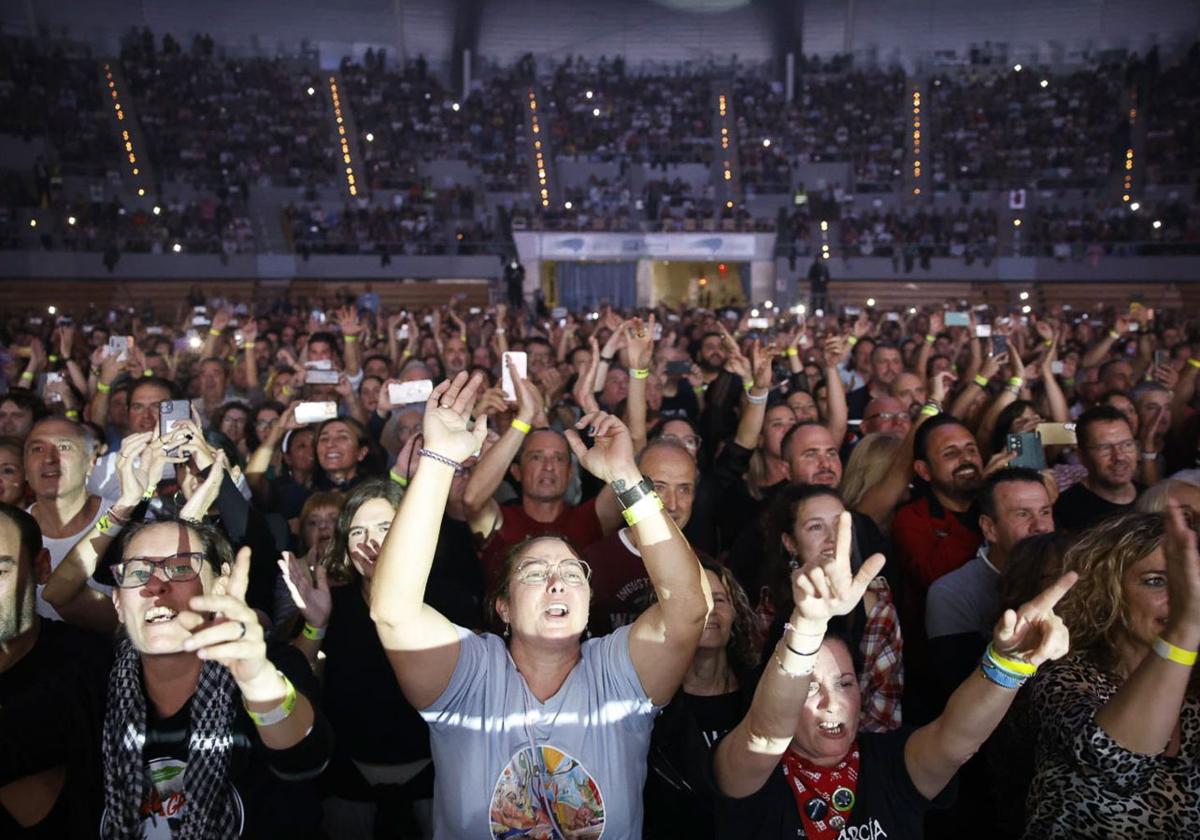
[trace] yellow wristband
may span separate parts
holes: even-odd
[[[936,336],[928,334],[926,334],[924,338],[926,343],[933,344],[936,340]]]
[[[461,333],[460,335],[460,339],[465,345],[467,342],[467,336],[465,333]]]
[[[74,409],[70,409],[65,412],[65,416],[69,419],[75,420],[79,419],[80,415],[79,411]]]
[[[1116,340],[1120,340],[1120,333],[1113,330],[1109,330],[1108,335],[1111,339]]]
[[[632,378],[640,380],[647,379],[650,374],[650,369],[638,369],[630,368],[629,373]]]
[[[287,677],[281,672],[277,672],[285,685],[285,695],[280,705],[266,712],[260,713],[255,712],[246,707],[243,698],[243,704],[249,717],[258,726],[269,726],[283,721],[290,717],[296,706],[297,694],[295,687]]]
[[[1189,667],[1193,666],[1197,662],[1198,652],[1188,650],[1174,645],[1158,636],[1153,640],[1152,649],[1157,655],[1166,660]]]
[[[152,377],[154,374],[152,370],[148,368],[145,368],[142,373],[143,377]]]
[[[1008,380],[1009,385],[1013,387],[1021,387],[1025,384],[1021,377],[1013,377]]]
[[[34,378],[34,374],[30,371],[26,370],[20,375],[20,379],[24,381],[32,381]]]
[[[632,527],[652,513],[663,510],[663,504],[661,498],[655,491],[644,496],[631,506],[622,511],[622,515],[628,526]]]
[[[920,409],[920,414],[924,416],[932,417],[936,416],[940,413],[936,407],[929,405],[925,405]]]
[[[980,374],[974,376],[974,381],[979,387],[984,388],[988,387],[990,380]]]
[[[1034,675],[1039,668],[1031,663],[1020,661],[1005,657],[995,650],[994,646],[990,645],[987,650],[987,655],[998,665],[1004,669],[1016,674],[1027,677]]]
[[[850,336],[847,338],[847,342],[850,347],[854,347],[858,343],[859,339],[855,336]],[[793,350],[796,348],[791,348],[789,349]]]
[[[402,361],[412,357],[413,353],[409,350],[405,350],[402,354]]]
[[[96,386],[98,391],[101,393],[109,394],[112,390],[112,387],[102,382],[98,382]]]
[[[355,335],[345,335],[343,340],[347,343],[353,343],[358,341],[358,337]]]
[[[389,478],[394,482],[403,488],[407,487],[409,483],[409,479],[403,476],[397,474],[393,471],[389,471]]]
[[[1200,360],[1193,358],[1187,358],[1187,364],[1195,368],[1200,368]]]
[[[788,347],[785,354],[789,357],[796,357],[800,354],[796,347]]]
[[[51,363],[55,363],[59,362],[60,358],[54,354],[50,354],[48,357],[48,361]]]
[[[213,336],[218,337],[222,335],[222,331],[216,329],[210,328],[208,332]]]
[[[1048,348],[1052,347],[1054,345],[1054,341],[1052,340],[1045,340],[1044,342],[1044,346]]]
[[[315,641],[321,641],[325,636],[327,631],[326,628],[319,628],[314,626],[305,620],[302,630],[302,635],[307,639]]]
[[[524,434],[528,434],[532,430],[532,425],[518,418],[514,418],[511,422],[511,428],[515,429]]]

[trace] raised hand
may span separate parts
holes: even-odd
[[[316,628],[323,628],[327,626],[332,608],[332,601],[325,567],[318,562],[314,563],[314,568],[310,571],[305,560],[297,557],[294,553],[285,551],[277,562],[284,582],[295,604],[308,624]]]
[[[202,521],[217,500],[227,467],[227,457],[223,449],[216,449],[208,475],[192,492],[190,497],[180,512],[180,518],[185,520]]]
[[[796,617],[809,626],[824,624],[834,617],[847,614],[859,603],[869,584],[880,572],[886,563],[882,554],[874,554],[863,563],[857,574],[852,574],[850,560],[852,537],[852,520],[850,512],[844,511],[839,515],[836,544],[833,559],[793,575],[792,586]]]
[[[751,359],[753,387],[763,389],[770,389],[773,376],[773,365],[775,353],[775,345],[771,344],[764,348],[756,339],[751,348]]]
[[[949,393],[950,387],[956,380],[956,375],[951,371],[941,371],[932,377],[929,384],[930,388],[929,397],[939,404],[944,404]]]
[[[155,438],[154,431],[129,435],[122,442],[117,459],[117,469],[120,486],[120,494],[115,507],[123,509],[134,507],[139,504],[148,488],[157,486],[162,477],[167,461],[162,445]]]
[[[517,399],[517,418],[529,424],[539,423],[543,420],[545,412],[545,403],[541,391],[529,379],[520,377],[515,363],[509,357],[508,366]]]
[[[576,403],[584,413],[600,411],[595,396],[595,384],[600,362],[600,351],[598,342],[595,337],[590,337],[589,344],[591,352],[588,364],[584,371],[578,376],[572,394]]]
[[[343,335],[350,336],[357,336],[363,329],[363,324],[354,308],[347,306],[337,311],[336,316],[337,323]]]
[[[1200,528],[1200,523],[1193,522],[1190,527],[1187,518],[1189,512],[1176,501],[1169,501],[1166,514],[1167,531],[1164,546],[1167,570],[1168,610],[1167,627],[1176,630],[1185,629],[1190,636],[1200,635],[1200,553],[1196,528]]]
[[[848,352],[848,341],[846,337],[838,335],[831,335],[826,337],[823,347],[826,367],[832,368],[839,366],[845,358]]]
[[[1001,368],[1003,364],[1007,362],[1009,354],[1009,350],[989,357],[982,363],[980,374],[988,379],[994,378]]]
[[[426,448],[459,463],[470,457],[479,450],[486,432],[486,423],[483,418],[478,418],[472,426],[468,415],[483,385],[482,375],[469,376],[464,370],[453,379],[442,382],[433,391],[426,404],[423,426]]]
[[[265,671],[274,669],[267,660],[264,633],[256,613],[244,600],[248,586],[251,549],[247,546],[239,550],[232,571],[216,579],[210,593],[194,597],[189,602],[190,610],[179,613],[178,621],[193,633],[182,642],[182,650],[195,652],[200,659],[216,661],[228,668],[240,687],[248,684]],[[252,702],[258,699],[253,693],[243,691],[245,698]],[[200,613],[213,613],[219,616],[210,622]]]
[[[625,343],[628,366],[633,369],[648,369],[653,358],[654,342],[653,335],[655,324],[655,317],[652,313],[645,324],[638,317],[624,323]]]
[[[1015,610],[1009,609],[999,619],[994,630],[992,643],[996,652],[1006,657],[1024,661],[1036,666],[1064,655],[1069,649],[1069,633],[1064,623],[1054,612],[1054,608],[1079,577],[1076,572],[1067,572],[1038,595]]]
[[[587,413],[576,423],[574,428],[564,431],[568,443],[582,466],[592,474],[606,483],[610,483],[616,479],[639,474],[635,463],[632,439],[628,428],[616,417],[602,411]],[[594,445],[590,449],[585,446],[577,430],[588,428],[593,436]]]

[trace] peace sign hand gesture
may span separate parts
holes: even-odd
[[[1079,577],[1076,572],[1067,572],[1041,593],[1015,610],[1009,609],[999,619],[994,631],[992,644],[996,652],[1006,657],[1028,662],[1035,666],[1060,657],[1067,653],[1069,646],[1069,633],[1061,618],[1053,612],[1054,608]]]
[[[847,614],[859,603],[870,582],[881,572],[886,560],[881,554],[874,554],[863,563],[857,574],[852,574],[850,560],[852,536],[852,519],[849,510],[839,514],[836,547],[833,559],[795,575],[792,584],[795,608],[793,624],[810,628],[823,627],[834,617]]]

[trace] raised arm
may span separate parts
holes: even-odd
[[[825,379],[827,391],[828,416],[826,420],[826,426],[838,447],[845,441],[848,425],[848,408],[845,387],[840,375],[839,367],[848,350],[848,340],[842,336],[828,336],[825,341]]]
[[[503,430],[499,440],[483,453],[471,471],[464,492],[463,499],[471,531],[484,540],[503,525],[502,514],[493,496],[519,452],[528,432],[534,428],[545,428],[547,424],[541,393],[532,382],[519,377],[515,364],[510,360],[510,372],[518,398],[516,415],[508,428]]]
[[[1099,341],[1086,351],[1080,361],[1080,368],[1095,367],[1102,363],[1108,356],[1115,342],[1121,338],[1130,329],[1131,319],[1123,315],[1117,317],[1113,328],[1109,329],[1100,337]]]
[[[714,760],[715,779],[722,794],[735,798],[745,798],[759,790],[775,770],[781,757],[793,739],[808,696],[811,677],[828,623],[833,617],[847,614],[857,605],[871,580],[879,574],[885,559],[877,554],[866,560],[856,576],[850,572],[852,521],[849,511],[839,516],[835,557],[829,563],[795,575],[792,584],[795,607],[783,636],[777,644],[760,679],[748,714],[718,745]]]
[[[378,555],[370,600],[372,618],[404,695],[417,710],[430,706],[445,690],[456,666],[459,650],[458,632],[451,622],[424,601],[440,528],[455,469],[440,459],[422,456]],[[487,426],[481,419],[470,425],[469,412],[484,381],[477,375],[469,380],[465,371],[437,386],[427,402],[423,426],[425,450],[454,463],[462,463],[481,447]]]
[[[625,348],[623,352],[628,363],[630,379],[627,400],[628,423],[633,442],[635,452],[639,452],[645,447],[647,440],[646,414],[647,410],[646,393],[648,377],[651,373],[654,349],[653,333],[655,324],[655,316],[651,314],[647,323],[643,324],[639,317],[625,323]]]
[[[706,576],[687,542],[664,510],[655,492],[631,501],[625,513],[659,600],[635,621],[629,639],[630,654],[643,689],[655,705],[665,705],[674,696],[692,660],[711,605],[711,596]],[[633,444],[628,430],[615,416],[600,412],[585,415],[566,435],[570,447],[584,468],[603,481],[614,495],[634,491],[643,478],[634,461]],[[588,450],[575,429],[594,427],[594,445]]]
[[[926,799],[933,799],[942,791],[960,767],[974,755],[999,724],[1011,705],[1024,678],[1044,662],[1061,657],[1069,648],[1069,634],[1061,619],[1053,612],[1054,607],[1075,582],[1077,574],[1069,571],[1032,600],[1015,611],[1009,609],[998,621],[984,662],[993,674],[993,665],[1001,665],[1003,672],[997,676],[1009,685],[1002,685],[980,669],[971,674],[953,694],[942,714],[931,723],[915,731],[905,745],[905,765],[914,786]]]
[[[364,326],[353,306],[347,306],[337,312],[337,320],[344,339],[344,372],[351,377],[357,376],[361,371],[361,365],[362,351],[361,342],[364,332]]]

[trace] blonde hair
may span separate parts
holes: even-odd
[[[1064,554],[1064,567],[1079,573],[1079,579],[1059,604],[1057,611],[1069,630],[1072,651],[1087,655],[1103,668],[1115,671],[1119,661],[1118,645],[1129,636],[1129,622],[1123,580],[1126,571],[1161,545],[1165,534],[1165,522],[1158,514],[1128,513],[1107,519],[1086,531]]]
[[[1177,488],[1196,486],[1188,482],[1177,479],[1165,479],[1158,482],[1141,494],[1135,504],[1135,509],[1143,513],[1166,514],[1171,491]]]
[[[879,483],[884,477],[892,463],[894,455],[903,442],[898,438],[878,432],[867,434],[856,444],[845,467],[840,488],[840,492],[847,508],[852,509],[858,505],[869,488]]]

